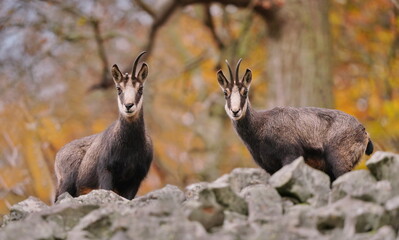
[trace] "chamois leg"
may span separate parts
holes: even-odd
[[[283,158],[281,162],[282,162],[282,166],[283,166],[287,165],[291,163],[299,157],[302,155],[298,153],[291,153],[289,154],[288,154]]]
[[[58,185],[56,191],[55,199],[54,202],[56,202],[57,201],[59,196],[65,192],[68,192],[72,197],[76,197],[76,191],[75,181],[63,181],[61,180]]]
[[[120,191],[120,195],[127,199],[132,200],[136,195],[139,189],[140,185],[141,182],[137,183],[133,184],[135,185],[130,186],[122,191]]]
[[[326,157],[328,163],[331,167],[332,172],[335,178],[337,178],[347,172],[351,171],[356,165],[360,160],[365,151],[367,144],[367,139],[355,139],[355,141],[349,141],[350,139],[343,139],[337,140],[340,144],[339,145],[335,145],[329,148],[327,152]]]
[[[353,167],[351,156],[348,152],[341,152],[340,149],[335,149],[337,150],[331,151],[327,154],[326,159],[328,164],[331,169],[332,175],[330,175],[331,179],[331,181],[333,181],[337,178],[345,173],[350,171]]]
[[[105,171],[101,174],[99,174],[99,189],[112,190],[113,186],[113,180],[111,172],[107,171]]]

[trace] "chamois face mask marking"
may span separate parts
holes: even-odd
[[[225,108],[226,113],[231,119],[236,121],[242,118],[245,114],[247,110],[248,104],[248,93],[252,76],[251,72],[248,68],[245,74],[241,80],[238,76],[239,66],[241,62],[241,58],[237,63],[236,70],[236,76],[234,77],[231,70],[230,66],[226,60],[229,69],[230,77],[230,81],[226,78],[220,69],[217,74],[219,84],[221,88],[224,93],[226,101]]]

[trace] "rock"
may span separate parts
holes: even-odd
[[[4,227],[0,229],[0,239],[9,240],[22,240],[20,239],[29,240],[55,239],[54,234],[55,236],[55,231],[58,226],[54,224],[50,224],[37,215],[29,216],[29,221],[26,219],[22,219],[17,222],[12,222],[8,224]]]
[[[371,158],[366,162],[367,167],[370,169],[371,173],[375,176],[377,180],[387,180],[391,183],[394,194],[399,194],[399,180],[398,176],[399,168],[399,154],[397,154],[386,152],[377,151],[377,152],[373,154]]]
[[[274,174],[269,180],[270,184],[277,189],[281,196],[286,196],[295,198],[302,203],[307,203],[317,207],[327,204],[328,200],[328,193],[330,189],[330,179],[326,174],[307,165],[304,161],[303,157],[300,157],[290,164],[285,166]]]
[[[198,200],[199,196],[199,192],[206,188],[210,184],[206,182],[200,182],[198,183],[192,184],[186,187],[185,190],[185,196],[187,200]]]
[[[282,201],[281,197],[275,189],[269,185],[258,184],[256,185],[251,185],[247,187],[242,190],[240,195],[248,202],[249,216],[249,221],[272,221],[282,216],[283,212]]]
[[[77,205],[69,203],[70,204],[55,205],[39,212],[34,212],[19,222],[14,222],[10,223],[5,227],[2,230],[0,234],[0,239],[64,239],[69,231],[79,222],[81,218],[90,212],[99,207],[95,205]]]
[[[73,200],[73,197],[67,192],[66,192],[62,193],[62,194],[58,196],[57,201],[56,200],[55,204],[61,203],[59,202],[64,201]]]
[[[129,206],[142,214],[151,215],[160,215],[160,216],[173,214],[177,210],[175,209],[180,209],[182,203],[185,199],[185,195],[178,187],[171,185],[166,185],[164,188],[151,192],[141,197],[133,199],[130,203],[128,203]]]
[[[349,172],[341,176],[334,181],[332,185],[332,189],[330,195],[330,202],[334,202],[345,197],[349,195],[350,196],[357,199],[379,203],[384,203],[390,198],[391,194],[391,184],[387,181],[377,181],[373,175],[367,170],[359,170],[355,171]]]
[[[40,217],[46,221],[52,224],[59,226],[53,230],[56,238],[65,238],[67,232],[77,225],[83,217],[92,211],[99,208],[99,205],[87,205],[63,204],[54,207],[45,211],[40,213]]]
[[[270,224],[266,224],[262,226],[258,232],[253,236],[247,239],[253,240],[276,239],[290,240],[293,239],[308,239],[327,240],[328,238],[320,234],[317,230],[308,228],[300,228],[288,226],[283,222],[275,222]]]
[[[393,240],[397,237],[396,236],[394,229],[390,226],[384,226],[380,228],[379,228],[376,233],[371,236],[370,235],[370,240]]]
[[[112,224],[115,220],[123,215],[127,215],[132,214],[133,216],[132,209],[127,208],[121,209],[116,205],[110,205],[95,210],[86,215],[80,219],[79,223],[74,226],[68,233],[67,238],[70,239],[93,239],[110,238],[113,233]]]
[[[390,220],[390,223],[395,229],[397,232],[399,229],[399,196],[397,196],[389,200],[385,203],[385,208],[388,212]]]
[[[310,227],[314,228],[314,226],[313,222],[309,221],[309,214],[313,209],[313,207],[307,204],[297,204],[285,209],[284,212],[283,218],[282,220],[287,227],[292,227],[290,228],[297,227],[304,227],[308,228]]]
[[[125,204],[130,201],[120,196],[114,192],[112,191],[100,189],[98,190],[93,190],[89,193],[75,198],[71,197],[68,193],[64,193],[60,195],[59,199],[57,200],[56,204],[62,204],[67,203],[78,204],[97,205],[101,205],[110,203],[115,204]]]
[[[193,186],[190,190],[197,188],[203,189],[199,193],[195,193],[196,197],[193,197],[188,201],[184,203],[184,210],[189,220],[200,222],[205,229],[209,230],[214,227],[221,226],[224,221],[224,210],[229,211],[236,212],[243,215],[248,215],[248,206],[244,199],[237,195],[226,182],[216,181],[213,183],[207,184],[206,187],[204,185],[200,187]]]
[[[207,239],[208,234],[202,226],[197,222],[184,219],[182,214],[180,217],[174,216],[161,217],[149,216],[136,216],[134,217],[127,215],[117,218],[113,223],[112,228],[115,232],[115,234],[121,234],[116,231],[125,231],[124,236],[126,236],[130,239],[143,239],[147,240],[170,239],[182,240],[189,239]]]
[[[4,216],[3,221],[4,226],[10,222],[19,220],[23,219],[30,214],[35,212],[39,212],[43,210],[48,208],[49,206],[37,198],[31,196],[25,200],[18,203],[14,205],[10,208],[10,212],[8,215]]]
[[[203,193],[207,195],[206,190],[211,191],[214,195],[217,202],[227,210],[239,213],[245,215],[249,214],[248,213],[248,206],[245,200],[236,194],[228,184],[222,183],[215,183],[217,182],[209,184],[208,189],[203,190],[200,194],[200,200]]]
[[[196,201],[187,201],[184,205],[185,212],[187,217],[190,221],[196,221],[202,224],[203,227],[208,231],[213,228],[222,225],[224,221],[224,212],[222,207],[216,203],[212,204],[206,204]]]
[[[356,234],[349,238],[346,239],[357,240],[395,240],[396,236],[394,235],[396,235],[392,227],[388,226],[383,226],[376,231],[374,232],[366,233]]]
[[[243,188],[244,188],[251,185],[262,184],[266,185],[270,176],[269,174],[262,169],[258,168],[235,168],[231,173],[227,174],[224,175],[215,181],[216,182],[218,183],[223,182],[228,183],[233,191],[237,194],[239,194]]]
[[[395,174],[396,154],[382,153],[372,158],[369,163],[370,170],[360,170],[347,173],[338,178],[331,186],[327,175],[306,165],[301,158],[284,167],[271,177],[261,169],[236,169],[211,183],[203,182],[187,186],[184,194],[178,187],[170,185],[129,201],[111,191],[95,190],[86,195],[75,198],[66,193],[60,196],[56,204],[48,206],[33,197],[12,206],[10,214],[6,216],[6,222],[0,229],[0,239],[80,239],[84,240],[99,239],[125,240],[136,239],[183,239],[206,240],[269,239],[281,239],[362,240],[399,239],[397,235],[399,228],[399,196],[393,187],[399,179]]]
[[[224,236],[231,237],[237,236],[241,236],[241,238],[245,238],[255,232],[254,228],[250,222],[248,222],[248,217],[237,213],[235,212],[225,211],[225,217],[223,225],[223,227],[220,232],[224,232]]]
[[[377,204],[361,201],[347,197],[330,205],[320,208],[312,210],[311,214],[308,216],[313,219],[316,227],[321,233],[327,233],[337,229],[339,229],[350,234],[368,232],[377,230],[381,226],[385,225],[389,220],[385,214],[384,208]]]

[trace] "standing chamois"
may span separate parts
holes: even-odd
[[[55,163],[55,171],[57,179],[56,201],[60,194],[67,192],[74,197],[84,194],[93,189],[102,189],[111,190],[128,199],[133,199],[137,192],[142,181],[147,175],[153,156],[153,150],[151,138],[147,135],[144,122],[143,113],[143,86],[148,74],[148,66],[144,62],[137,76],[136,75],[136,70],[139,59],[146,52],[142,52],[136,59],[133,66],[132,74],[122,74],[117,65],[113,65],[112,70],[112,74],[118,94],[119,119],[112,124],[103,132],[72,141],[66,145],[57,153]]]
[[[224,93],[226,101],[225,109],[232,122],[235,129],[258,165],[271,174],[277,171],[284,166],[294,161],[298,157],[303,156],[307,164],[328,174],[332,180],[349,171],[358,163],[363,153],[370,155],[373,150],[373,145],[363,125],[352,116],[338,110],[310,107],[297,108],[291,107],[277,107],[270,110],[258,111],[252,109],[248,96],[252,75],[251,71],[247,69],[243,78],[239,80],[239,73],[240,59],[237,63],[234,76],[230,66],[226,60],[230,75],[230,82],[220,69],[217,73],[218,82]]]

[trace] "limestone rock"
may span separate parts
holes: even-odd
[[[208,186],[208,190],[212,192],[214,195],[217,202],[227,210],[236,212],[245,215],[249,214],[248,213],[248,206],[245,200],[235,193],[229,185],[224,183],[215,183],[217,182],[213,183]],[[205,192],[207,190],[203,190],[201,193]]]
[[[367,167],[370,169],[371,173],[375,176],[377,180],[387,180],[391,183],[394,193],[399,194],[399,180],[398,176],[399,168],[399,154],[397,154],[386,152],[377,151],[377,152],[373,154],[371,158],[366,162]]]
[[[227,174],[226,174],[215,181],[216,182],[223,182],[228,183],[233,191],[237,194],[239,194],[243,188],[244,188],[251,185],[262,184],[266,185],[270,177],[270,174],[269,174],[262,169],[258,168],[235,168],[231,173]]]
[[[136,198],[132,200],[132,201],[128,203],[129,206],[142,214],[151,215],[158,215],[160,216],[173,214],[177,210],[175,209],[180,209],[181,204],[185,200],[185,196],[183,192],[177,187],[172,185],[166,185],[164,188],[151,192],[141,197]]]
[[[10,222],[19,220],[23,219],[27,216],[32,213],[41,211],[48,208],[49,206],[37,198],[31,196],[25,200],[18,203],[14,205],[10,208],[10,212],[8,215],[4,216],[3,223],[5,225]]]
[[[368,232],[377,230],[381,226],[385,225],[388,221],[384,208],[377,204],[361,201],[347,197],[330,205],[313,210],[309,217],[313,218],[315,221],[315,225],[318,230],[323,233],[327,233],[337,229],[342,229],[342,231],[347,232],[351,234]]]
[[[367,233],[355,234],[351,237],[348,239],[357,240],[395,240],[396,236],[395,231],[389,226],[383,226],[376,231]]]
[[[191,221],[195,221],[201,223],[204,228],[208,231],[215,227],[223,225],[224,219],[224,209],[220,205],[215,202],[208,202],[208,203],[196,201],[191,200],[184,203],[184,211],[187,217]]]
[[[390,198],[391,194],[391,186],[389,182],[384,180],[382,181],[377,181],[373,175],[367,170],[359,170],[355,171],[349,172],[341,176],[334,181],[332,185],[332,189],[330,195],[330,202],[334,202],[345,197],[349,195],[350,196],[357,199],[379,203],[384,203]]]
[[[105,239],[117,240],[144,239],[187,239],[200,240],[275,239],[366,240],[399,239],[399,191],[395,189],[399,181],[399,175],[396,171],[398,155],[379,152],[368,163],[370,170],[355,171],[344,174],[335,181],[330,191],[329,176],[306,165],[301,157],[291,164],[284,167],[271,177],[261,169],[240,168],[224,175],[212,183],[203,182],[190,185],[183,192],[178,187],[170,185],[129,201],[111,191],[95,190],[85,195],[75,198],[66,193],[60,196],[56,204],[48,206],[36,198],[30,198],[11,207],[11,213],[5,217],[5,223],[0,229],[0,239],[80,239],[84,240]]]
[[[185,188],[185,196],[187,200],[198,200],[199,196],[199,192],[200,192],[204,189],[206,189],[209,184],[210,183],[204,182],[198,182],[200,183],[195,183],[190,185]]]
[[[397,232],[399,229],[399,196],[397,196],[389,200],[385,203],[385,208],[388,212],[390,220],[390,223],[395,229]]]
[[[269,178],[269,183],[276,188],[280,195],[296,198],[302,203],[308,203],[314,206],[321,206],[327,204],[328,198],[328,194],[330,190],[330,179],[326,174],[307,165],[304,161],[303,157],[300,157],[290,164],[285,166]]]
[[[193,186],[189,191],[195,188],[203,189],[194,195],[197,197],[193,197],[188,201],[184,203],[184,212],[190,220],[199,222],[203,225],[205,229],[209,230],[214,227],[221,226],[224,221],[224,211],[232,211],[244,215],[248,215],[248,206],[246,201],[235,193],[226,182],[218,181],[199,187]]]
[[[282,216],[283,212],[282,201],[281,197],[275,189],[269,185],[258,184],[256,185],[251,185],[247,187],[242,190],[240,195],[248,202],[249,214],[249,221],[271,221],[277,218]]]
[[[115,193],[116,192],[101,189],[97,190],[94,190],[89,193],[75,198],[71,197],[68,193],[62,193],[56,203],[57,204],[69,203],[76,204],[98,205],[111,203],[114,204],[126,204],[129,200],[126,199],[122,197]]]

